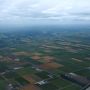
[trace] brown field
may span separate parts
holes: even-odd
[[[37,53],[32,53],[32,57],[31,55],[32,59],[36,60],[40,60],[42,55],[41,53],[35,52]]]
[[[24,52],[15,52],[14,55],[19,56],[30,56],[32,54],[30,52],[26,52],[22,51]]]
[[[36,52],[34,53],[32,54],[34,55],[41,56],[43,54]]]
[[[32,58],[34,60],[38,60],[38,61],[46,63],[51,62],[54,60],[54,57],[48,56],[43,56],[37,55],[33,55]]]
[[[0,61],[12,62],[13,61],[10,57],[6,56],[7,57],[3,56],[0,56]]]
[[[40,66],[40,68],[49,70],[56,69],[63,66],[63,65],[53,62],[49,62],[51,63],[46,63]]]
[[[36,81],[41,81],[42,79],[36,75],[34,74],[32,74],[31,77]]]
[[[31,84],[27,85],[20,89],[21,90],[40,90],[40,88],[35,85]]]
[[[66,46],[71,45],[71,43],[69,42],[63,41],[58,44],[60,44]]]
[[[36,60],[40,60],[40,56],[32,56],[32,59]]]
[[[40,60],[41,58],[41,57],[37,55],[33,55],[35,56],[32,56],[32,59],[36,60]]]
[[[26,75],[21,77],[23,77],[23,78],[30,82],[31,83],[21,88],[20,90],[41,90],[38,86],[34,85],[35,83],[41,80],[38,76],[34,75]]]
[[[51,49],[49,48],[56,49],[60,49],[60,47],[55,46],[43,45],[43,47],[47,48]]]
[[[46,56],[42,57],[42,60],[46,63],[52,62],[54,59],[53,57],[49,56]]]
[[[70,47],[67,46],[63,48],[69,52],[76,53],[79,51],[77,50],[76,50]]]
[[[28,75],[22,77],[24,78],[24,79],[28,81],[32,84],[35,84],[37,82],[32,76]]]

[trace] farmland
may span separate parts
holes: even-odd
[[[36,30],[34,27],[35,30],[25,30],[22,32],[17,31],[15,32],[11,32],[5,33],[5,32],[0,34],[0,90],[81,90],[83,87],[75,83],[72,83],[71,81],[63,79],[61,76],[61,74],[68,73],[75,73],[84,77],[86,77],[90,78],[90,34],[89,36],[90,32],[88,29],[86,32],[83,30],[78,30],[80,31],[74,30],[73,32],[68,30],[63,31],[61,30],[56,30],[56,31],[51,28],[53,30],[47,30],[44,32],[41,27],[40,30]]]

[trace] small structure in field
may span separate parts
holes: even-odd
[[[40,81],[36,83],[35,84],[39,86],[44,85],[48,83],[49,82],[45,80],[41,80],[43,81]]]

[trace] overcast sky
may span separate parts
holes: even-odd
[[[69,21],[71,22],[75,21],[84,22],[89,22],[90,20],[90,0],[0,0],[0,24],[3,23],[3,24],[6,23],[14,23],[19,24],[17,23],[23,24],[34,23],[34,21],[36,22],[43,21],[47,22],[51,21],[55,21],[56,23],[56,21],[69,22]]]

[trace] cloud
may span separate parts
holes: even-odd
[[[70,21],[68,20],[73,20],[90,21],[90,0],[0,0],[0,20],[3,21],[7,21],[14,20],[18,22],[18,21],[27,20],[33,20],[37,19],[36,20],[42,19],[46,20],[44,19],[51,20],[60,20],[64,21],[66,20]]]

